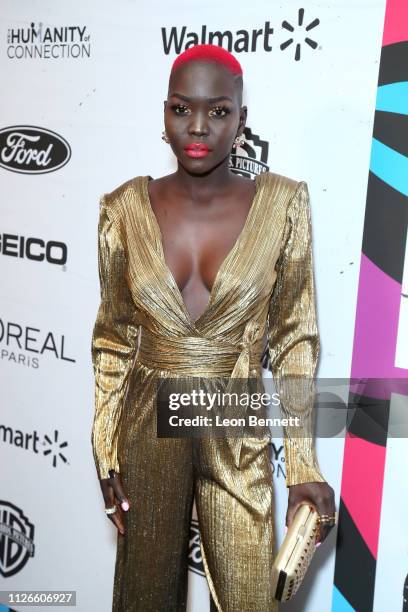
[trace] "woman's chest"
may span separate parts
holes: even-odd
[[[172,315],[190,325],[208,323],[215,318],[228,318],[238,305],[245,305],[245,309],[255,309],[259,302],[265,303],[272,291],[276,278],[275,266],[282,248],[285,225],[285,212],[282,206],[275,207],[266,197],[255,208],[238,210],[231,217],[196,219],[176,217],[169,222],[167,214],[156,216],[154,211],[142,205],[131,207],[129,216],[123,220],[128,264],[128,284],[137,307],[145,311]]]

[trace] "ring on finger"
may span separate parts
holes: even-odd
[[[117,511],[117,507],[115,506],[110,506],[112,507],[105,508],[105,513],[108,515],[115,513]]]
[[[319,520],[336,520],[337,518],[337,512],[335,512],[331,514],[319,514],[318,519]]]
[[[323,527],[333,527],[336,523],[334,519],[328,519],[326,520],[318,521],[318,524]]]

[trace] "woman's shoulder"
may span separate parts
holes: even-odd
[[[128,208],[134,206],[134,201],[141,197],[145,183],[149,177],[143,175],[139,175],[125,181],[117,186],[101,195],[100,200],[101,204],[107,209],[108,213],[112,218],[119,219]]]
[[[300,185],[303,181],[299,181],[291,177],[271,171],[265,171],[261,176],[265,185],[270,189],[274,191],[277,190],[283,190],[290,196],[294,194]]]
[[[143,181],[147,180],[147,176],[140,175],[131,178],[127,180],[115,187],[111,191],[105,192],[102,196],[108,206],[114,207],[117,203],[119,201],[125,198],[129,197],[130,193],[137,191],[142,187]]]
[[[270,171],[268,171],[259,176],[258,180],[262,181],[260,182],[266,196],[266,200],[276,216],[280,211],[285,218],[295,206],[296,209],[298,198],[297,194],[307,189],[307,184],[303,181],[296,180],[295,178],[285,175]]]

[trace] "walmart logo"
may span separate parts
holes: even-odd
[[[301,57],[301,49],[302,43],[305,43],[315,50],[319,44],[306,34],[319,25],[320,21],[317,17],[305,26],[304,23],[304,10],[302,7],[298,12],[298,21],[296,29],[292,24],[285,20],[282,23],[282,28],[288,31],[293,35],[280,45],[280,49],[283,51],[295,43],[295,53],[294,58],[298,62]],[[297,42],[295,42],[295,37]]]

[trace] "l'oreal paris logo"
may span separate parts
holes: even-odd
[[[10,171],[27,174],[41,174],[55,171],[67,164],[71,156],[71,147],[63,137],[52,131],[44,128],[33,126],[12,126],[0,129],[0,166]]]

